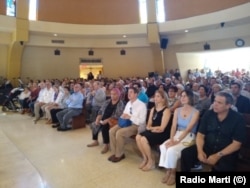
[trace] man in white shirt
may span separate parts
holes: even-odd
[[[53,90],[51,82],[48,80],[46,80],[45,84],[45,88],[40,91],[39,94],[39,95],[34,105],[34,112],[35,116],[34,123],[36,123],[40,118],[40,111],[42,106],[48,103],[53,102],[54,90]]]
[[[109,161],[114,162],[118,162],[125,158],[124,149],[126,138],[128,138],[136,134],[145,130],[146,121],[147,109],[146,104],[141,101],[138,98],[138,89],[133,87],[130,87],[128,91],[128,98],[129,100],[126,105],[122,115],[121,114],[121,118],[125,119],[129,119],[131,121],[131,125],[123,128],[118,125],[117,125],[110,129],[109,133],[110,139],[110,143],[111,151],[112,155],[108,158]]]

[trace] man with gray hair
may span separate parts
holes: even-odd
[[[95,81],[93,84],[93,91],[91,92],[92,98],[93,96],[91,107],[91,109],[90,122],[94,122],[97,116],[98,112],[103,104],[105,103],[106,99],[106,94],[102,88],[101,87],[101,83],[99,81]]]
[[[190,171],[198,159],[202,163],[210,166],[212,171],[235,171],[239,154],[239,151],[243,142],[245,141],[246,137],[246,125],[243,116],[237,112],[231,109],[234,102],[233,96],[230,93],[221,91],[222,92],[217,93],[214,101],[212,110],[208,110],[201,119],[198,132],[196,138],[196,145],[191,146],[183,150],[181,154],[181,171]]]
[[[43,106],[51,102],[53,102],[54,90],[53,90],[51,82],[48,80],[47,79],[45,83],[43,82],[40,83],[41,87],[41,89],[39,93],[39,95],[35,103],[34,104],[34,112],[35,116],[34,123],[37,123],[41,116],[43,116],[43,112],[40,110],[44,107]]]
[[[84,97],[81,91],[82,87],[81,85],[77,83],[77,84],[74,85],[74,91],[66,101],[67,106],[68,107],[63,110],[55,114],[60,124],[60,126],[56,129],[59,131],[67,131],[71,129],[72,129],[72,127],[68,125],[72,119],[72,117],[77,116],[82,112]]]

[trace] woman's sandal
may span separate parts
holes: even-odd
[[[174,185],[176,182],[176,176],[172,174],[171,174],[168,179],[166,183],[168,184],[166,185]]]
[[[163,183],[167,183],[168,180],[170,176],[170,172],[168,171],[167,171],[165,176],[163,177],[161,182]]]
[[[143,160],[138,167],[140,169],[141,169],[147,164],[147,160]]]
[[[147,163],[142,169],[144,171],[149,171],[155,169],[155,164],[154,161],[150,167]]]

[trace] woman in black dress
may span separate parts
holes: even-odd
[[[167,93],[161,90],[156,90],[154,98],[155,106],[151,109],[148,122],[146,127],[146,131],[145,131],[141,133],[136,136],[136,142],[139,149],[141,153],[143,158],[142,163],[138,167],[144,171],[147,171],[152,169],[155,168],[155,162],[153,158],[152,159],[151,147],[157,145],[161,144],[167,139],[170,137],[170,132],[172,120],[172,117],[171,112],[167,105]]]

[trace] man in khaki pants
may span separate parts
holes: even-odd
[[[44,105],[49,103],[52,102],[53,102],[54,90],[53,90],[51,82],[48,80],[47,79],[45,83],[43,83],[41,83],[41,88],[39,95],[34,105],[34,112],[35,116],[34,123],[38,123],[37,122],[40,118],[40,112],[43,108]],[[46,87],[42,86],[42,85],[44,84],[45,86]]]
[[[136,134],[145,130],[146,122],[147,109],[146,105],[137,98],[138,96],[138,89],[133,87],[130,87],[128,91],[128,98],[129,100],[126,105],[122,115],[121,114],[121,118],[125,119],[129,119],[132,123],[131,125],[127,127],[123,127],[123,128],[118,125],[117,125],[110,129],[109,133],[110,141],[110,146],[112,155],[108,158],[109,161],[114,162],[118,162],[125,158],[124,149],[126,138],[128,138]]]

